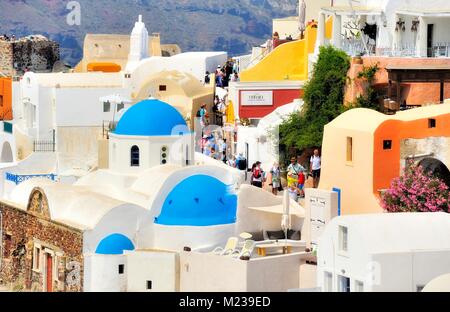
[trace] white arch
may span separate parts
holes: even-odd
[[[14,162],[13,152],[12,151],[11,144],[8,142],[4,142],[2,148],[1,156],[0,161],[2,163],[10,163]]]

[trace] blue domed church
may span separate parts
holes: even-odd
[[[189,165],[194,158],[193,135],[182,116],[175,108],[168,104],[155,99],[149,99],[138,103],[128,109],[124,114],[118,124],[115,131],[110,135],[109,146],[109,166],[111,170],[124,174],[137,174],[155,166],[166,165],[171,164],[185,166]]]

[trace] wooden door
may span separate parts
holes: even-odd
[[[53,272],[52,262],[53,260],[51,255],[49,254],[47,254],[46,261],[46,286],[47,292],[52,292],[53,280],[52,272]]]

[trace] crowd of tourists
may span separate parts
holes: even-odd
[[[311,156],[309,164],[309,170],[302,166],[300,160],[300,156],[291,158],[290,164],[287,168],[287,188],[284,190],[282,183],[282,172],[278,163],[276,161],[267,173],[263,170],[259,161],[253,164],[251,171],[251,178],[250,183],[254,186],[262,189],[267,182],[275,196],[280,192],[285,191],[289,192],[289,196],[296,202],[305,197],[305,187],[306,181],[310,178],[312,178],[312,187],[317,189],[319,184],[321,171],[321,158],[318,150],[315,150],[313,155]]]

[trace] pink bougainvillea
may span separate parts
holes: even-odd
[[[381,204],[384,209],[389,212],[446,212],[450,213],[450,191],[448,186],[440,179],[425,171],[422,167],[410,162],[400,177],[393,180],[391,186],[381,197]]]

